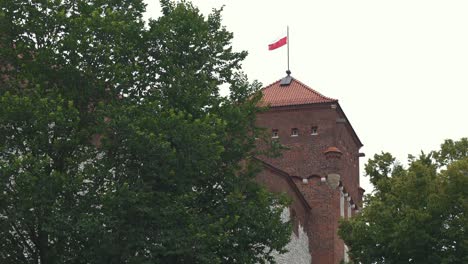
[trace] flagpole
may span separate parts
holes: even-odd
[[[290,40],[289,35],[289,26],[287,26],[287,72],[286,70],[287,75],[290,75],[291,73],[289,65],[289,44]]]

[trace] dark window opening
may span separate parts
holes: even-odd
[[[291,131],[291,136],[294,137],[298,136],[299,134],[298,129],[296,128],[292,128]]]
[[[312,126],[311,129],[311,135],[318,135],[318,127],[316,126]]]
[[[279,129],[273,129],[272,132],[272,138],[278,138],[279,137],[278,130]]]

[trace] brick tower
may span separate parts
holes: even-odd
[[[362,146],[361,142],[336,99],[326,97],[297,80],[289,76],[262,89],[263,96],[262,104],[270,106],[269,110],[257,116],[257,125],[271,131],[271,137],[287,147],[280,158],[259,157],[265,168],[256,178],[272,191],[285,193],[292,199],[292,203],[285,217],[292,219],[294,231],[287,256],[278,256],[277,263],[309,263],[332,264],[347,260],[346,247],[337,234],[338,221],[341,217],[345,218],[350,217],[359,211],[364,190],[359,186],[359,157],[364,156],[358,151]]]

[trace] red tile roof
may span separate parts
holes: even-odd
[[[293,78],[290,84],[286,86],[280,86],[281,79],[265,87],[261,90],[263,94],[262,105],[268,105],[271,107],[299,105],[320,103],[337,102],[338,100],[331,98],[325,96],[319,93],[308,86]]]

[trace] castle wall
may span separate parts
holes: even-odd
[[[287,264],[291,263],[306,264],[310,264],[311,262],[312,256],[310,252],[310,244],[308,227],[309,219],[309,211],[310,209],[303,199],[288,175],[274,169],[267,166],[262,172],[257,175],[256,180],[265,186],[270,192],[283,193],[292,199],[292,201],[289,208],[285,209],[282,214],[282,220],[285,221],[292,220],[293,226],[293,231],[291,234],[291,241],[287,244],[286,248],[288,252],[284,254],[273,253],[278,264]]]
[[[361,204],[362,197],[359,192],[359,151],[360,147],[355,141],[349,131],[349,125],[345,122],[337,122],[336,129],[336,137],[337,147],[341,150],[343,154],[342,159],[341,179],[346,190],[345,191],[349,193],[354,203]],[[339,117],[339,119],[343,120],[344,116]]]
[[[312,263],[340,263],[345,257],[345,247],[343,242],[337,234],[338,222],[341,217],[348,217],[356,211],[351,207],[350,200],[360,205],[359,174],[359,151],[360,145],[340,109],[336,104],[315,104],[314,105],[281,107],[273,108],[268,111],[257,116],[257,125],[266,128],[268,132],[273,134],[273,130],[277,130],[278,136],[277,140],[288,148],[283,151],[282,157],[278,158],[261,157],[260,159],[273,167],[263,171],[258,179],[271,189],[280,190],[291,184],[286,180],[276,180],[274,174],[280,171],[293,181],[297,190],[292,194],[293,202],[290,210],[297,215],[299,226],[304,226],[304,232],[308,235],[309,247]],[[324,152],[330,147],[337,147],[341,153],[327,157]],[[297,189],[308,206],[300,208],[298,200]],[[296,225],[294,235],[300,238],[300,229]],[[312,135],[311,127],[317,127],[317,135]],[[297,129],[297,136],[293,134],[292,129]],[[292,191],[283,191],[290,195]],[[346,197],[341,191],[348,193]],[[339,204],[343,202],[341,209]]]
[[[294,218],[293,225],[293,231],[297,237],[299,233],[298,227],[301,226],[306,228],[304,232],[308,233],[307,226],[309,214],[308,213],[310,209],[306,203],[306,202],[297,191],[291,183],[288,175],[280,175],[281,172],[273,171],[267,167],[257,175],[256,180],[268,189],[269,191],[277,193],[283,193],[292,199],[290,206],[290,215]]]
[[[322,153],[326,148],[334,144],[335,139],[336,111],[332,110],[329,105],[313,105],[306,107],[294,107],[275,108],[268,111],[257,116],[257,126],[267,128],[267,132],[272,133],[273,128],[278,130],[278,139],[281,144],[285,145],[290,149],[283,151],[283,157],[279,159],[264,159],[269,163],[283,170],[292,176],[298,176],[302,178],[306,178],[312,175],[323,175],[326,164],[325,158]],[[291,136],[291,131],[294,127],[298,129],[298,136]],[[317,135],[311,135],[311,131],[312,127],[317,127]]]
[[[273,254],[277,263],[280,264],[292,264],[290,263],[299,264],[310,264],[312,261],[311,255],[309,251],[309,238],[302,225],[299,225],[297,234],[293,232],[291,235],[291,241],[287,244],[286,249],[288,252],[284,254],[279,254],[276,252]],[[282,216],[282,221],[289,221],[291,218],[289,209],[284,209]]]
[[[307,184],[297,182],[297,185],[311,206],[308,228],[311,234],[310,250],[312,254],[313,263],[339,263],[343,258],[343,243],[337,234],[338,220],[340,217],[340,200],[339,191],[335,188],[331,188],[327,182],[322,182],[320,178],[316,177],[309,179]]]

